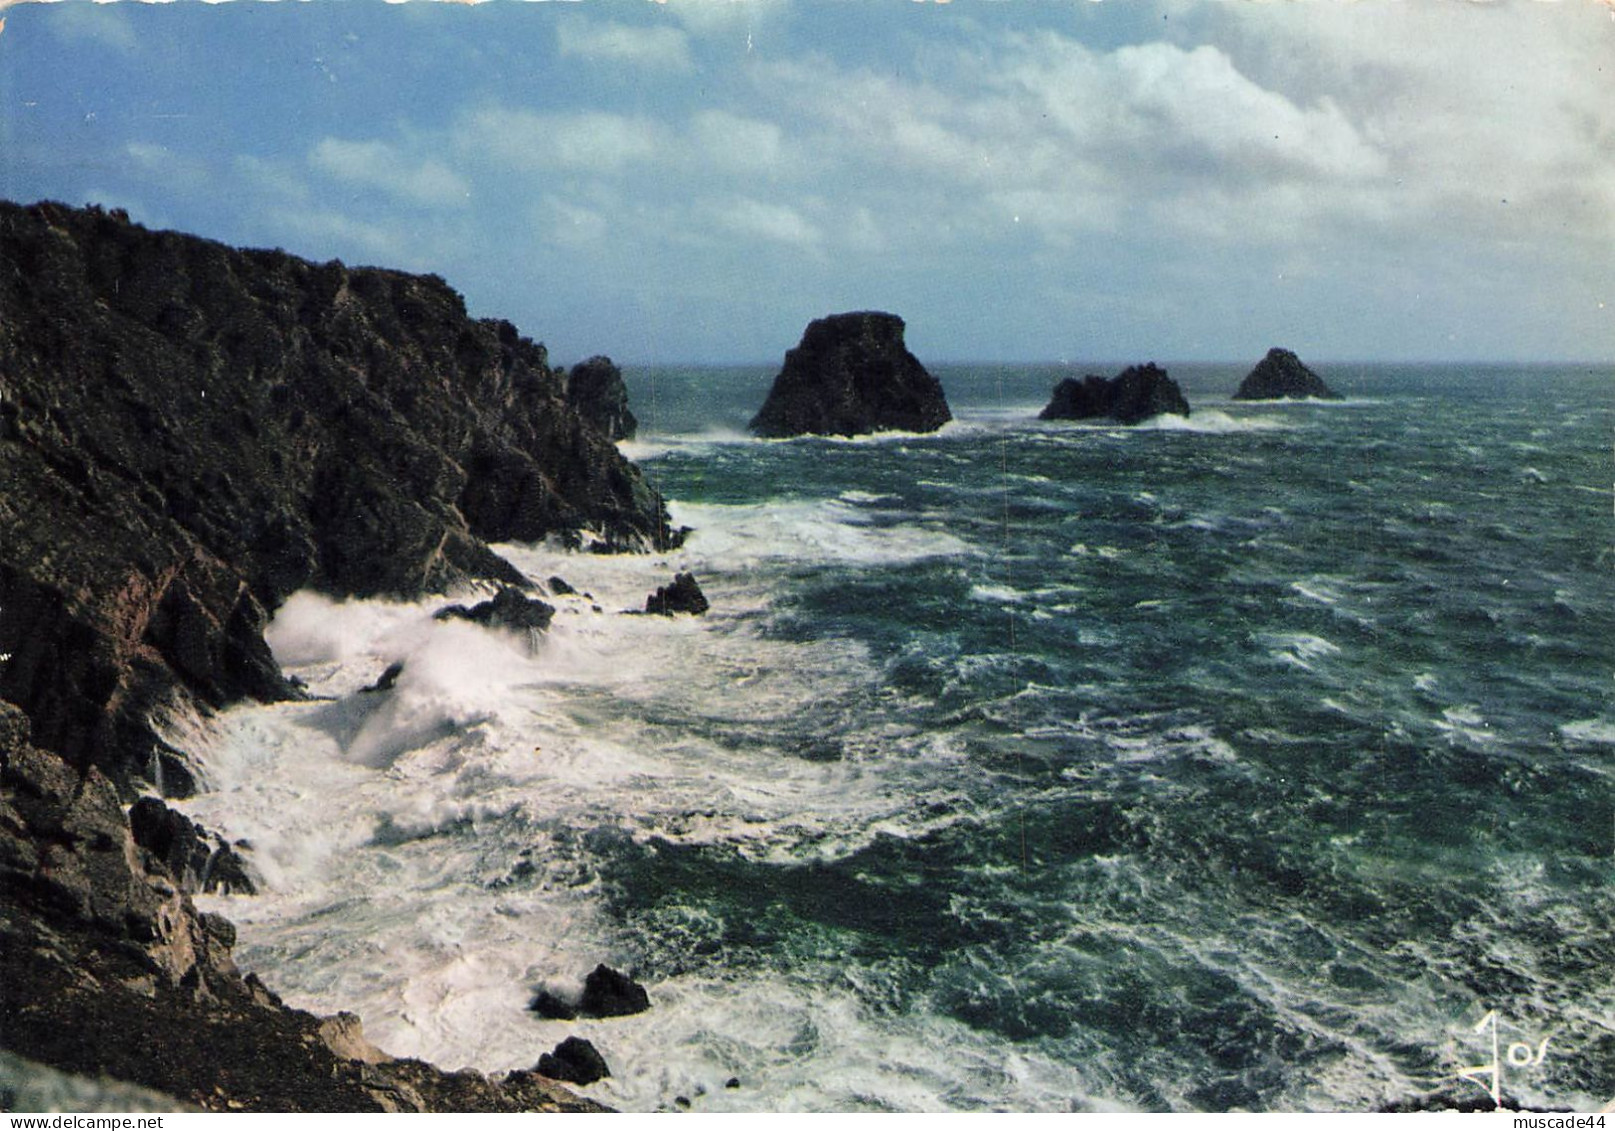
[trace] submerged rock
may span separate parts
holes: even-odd
[[[579,414],[613,441],[632,439],[637,431],[637,420],[629,409],[627,389],[619,369],[608,356],[594,356],[574,366],[565,376],[565,393]]]
[[[1290,350],[1274,347],[1247,375],[1234,395],[1235,400],[1306,399],[1340,399],[1339,394],[1334,391]]]
[[[941,385],[904,346],[904,321],[897,316],[879,311],[836,314],[811,322],[797,347],[790,350],[765,402],[751,422],[750,429],[759,436],[777,438],[808,434],[849,436],[885,431],[933,432],[952,419]]]
[[[701,615],[708,611],[710,604],[691,573],[677,573],[671,584],[659,588],[646,599],[645,613],[670,616],[678,613]]]
[[[1130,367],[1114,378],[1108,379],[1090,374],[1080,381],[1067,377],[1055,387],[1050,402],[1040,414],[1038,419],[1050,420],[1106,418],[1131,425],[1161,414],[1190,415],[1190,407],[1180,388],[1163,368],[1150,364]]]
[[[537,1074],[557,1080],[578,1085],[588,1085],[611,1075],[607,1062],[589,1041],[571,1035],[559,1043],[551,1053],[542,1054],[535,1068]]]

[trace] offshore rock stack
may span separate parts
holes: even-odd
[[[1247,375],[1233,396],[1235,400],[1317,399],[1340,399],[1339,394],[1334,391],[1291,350],[1274,347]]]
[[[1063,379],[1054,389],[1049,403],[1039,415],[1041,420],[1079,420],[1101,418],[1132,425],[1161,414],[1190,415],[1190,407],[1179,386],[1163,369],[1153,363],[1128,368],[1112,379],[1090,374],[1080,381],[1074,378]]]
[[[799,344],[788,352],[766,400],[749,425],[754,434],[771,439],[803,435],[853,436],[885,431],[934,432],[953,418],[940,383],[904,346],[905,322],[895,315],[878,311],[835,314],[810,323]]]

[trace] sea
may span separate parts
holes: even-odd
[[[937,433],[761,441],[745,433],[775,367],[650,367],[627,373],[640,435],[623,446],[692,533],[676,550],[608,556],[537,544],[496,547],[537,582],[567,581],[549,632],[523,637],[432,616],[444,597],[405,603],[294,596],[268,632],[277,658],[317,699],[230,709],[187,737],[208,786],[184,808],[208,827],[248,842],[261,893],[197,900],[238,924],[237,961],[298,1008],[359,1013],[369,1038],[391,1053],[492,1072],[524,1068],[571,1034],[593,1042],[613,1073],[583,1093],[625,1111],[1030,1111],[1367,1110],[1423,1093],[1594,1111],[1615,1100],[1615,460],[1615,371],[1607,366],[1326,366],[1339,402],[1247,403],[1231,399],[1245,365],[1171,366],[1194,412],[1130,427],[1037,420],[1058,378],[1121,366],[936,366],[957,419]],[[600,962],[635,976],[653,1004],[638,1016],[560,1021],[528,1011],[535,992],[573,993]],[[712,604],[705,616],[630,615],[678,571],[692,571]],[[395,660],[405,664],[392,691],[362,692]]]

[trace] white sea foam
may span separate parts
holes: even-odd
[[[1601,746],[1615,746],[1615,721],[1602,718],[1591,718],[1563,724],[1559,729],[1565,739],[1574,743]]]
[[[951,773],[937,774],[934,762],[963,757],[945,734],[915,734],[896,722],[844,735],[838,761],[812,762],[776,745],[825,705],[876,692],[879,680],[861,646],[834,640],[791,644],[756,635],[745,612],[768,598],[742,570],[702,577],[717,607],[704,619],[594,614],[585,598],[565,600],[537,653],[507,635],[460,622],[432,622],[433,602],[410,605],[297,598],[274,634],[285,655],[321,672],[336,701],[235,709],[208,759],[219,788],[186,804],[207,825],[250,840],[265,889],[255,900],[203,897],[204,906],[225,911],[241,926],[240,957],[297,1007],[358,1010],[372,1039],[391,1052],[495,1070],[530,1066],[560,1035],[524,1010],[530,988],[577,978],[597,961],[629,963],[633,947],[602,911],[596,854],[579,836],[596,827],[639,841],[725,846],[760,864],[843,858],[881,836],[911,836],[958,819]],[[860,1051],[883,1024],[847,1000],[796,999],[791,1008],[837,1043],[786,1055],[749,1013],[766,1001],[716,984],[651,984],[659,1005],[646,1026],[587,1025],[619,1073],[606,1095],[625,1106],[654,1107],[703,1081],[714,1104],[773,1108],[795,1095],[841,1104],[845,1083],[816,1084],[825,1064],[848,1060],[844,1082],[860,1076],[897,1106],[933,1105],[945,1084],[947,1052],[914,1040],[937,1059],[935,1084],[905,1092],[906,1069],[877,1067]],[[608,607],[639,604],[647,587],[691,558],[575,557],[540,547],[502,548],[530,576],[562,575],[591,590]],[[359,694],[389,656],[406,664],[392,692]],[[718,1049],[738,1049],[736,1065],[714,1081],[698,1073]],[[1041,1106],[1043,1092],[988,1091],[983,1102]],[[719,1086],[736,1073],[748,1082],[736,1095]],[[950,1025],[955,1046],[974,1040],[964,1026]],[[352,629],[346,636],[322,631],[334,619]]]
[[[807,562],[847,562],[874,565],[915,561],[936,557],[973,556],[975,552],[964,540],[946,530],[939,519],[887,524],[873,524],[866,509],[839,499],[744,505],[676,503],[670,506],[676,521],[695,527],[685,552],[728,568],[745,568],[766,560],[788,559]]]
[[[762,443],[755,437],[741,430],[714,428],[692,433],[644,433],[632,440],[618,441],[617,448],[626,458],[637,463],[652,460],[673,452],[706,452],[718,447]]]
[[[1499,738],[1493,731],[1491,725],[1480,713],[1477,705],[1470,704],[1444,708],[1440,719],[1434,720],[1434,727],[1447,734],[1450,740],[1460,740],[1477,745],[1493,743]]]
[[[1331,641],[1318,635],[1302,633],[1263,633],[1259,638],[1268,649],[1268,653],[1272,658],[1308,671],[1314,671],[1314,662],[1340,653],[1341,649]]]
[[[1218,410],[1201,410],[1186,417],[1175,414],[1162,414],[1140,423],[1136,428],[1145,430],[1223,435],[1287,430],[1294,426],[1292,422],[1282,418],[1267,416],[1233,416]]]

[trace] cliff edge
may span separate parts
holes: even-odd
[[[528,584],[487,542],[554,538],[580,547],[651,550],[676,543],[662,501],[618,451],[595,413],[580,413],[543,349],[506,322],[468,318],[462,298],[437,277],[309,262],[279,251],[243,251],[181,233],[148,231],[119,212],[0,202],[0,879],[0,1046],[70,1072],[97,1069],[204,1106],[515,1109],[569,1103],[519,1081],[508,1088],[381,1056],[344,1028],[286,1009],[232,967],[229,923],[196,913],[169,846],[140,843],[121,804],[151,790],[178,797],[196,788],[196,768],[161,738],[164,714],[294,696],[261,636],[268,617],[293,591],[309,586],[333,595],[420,595],[477,579]]]

